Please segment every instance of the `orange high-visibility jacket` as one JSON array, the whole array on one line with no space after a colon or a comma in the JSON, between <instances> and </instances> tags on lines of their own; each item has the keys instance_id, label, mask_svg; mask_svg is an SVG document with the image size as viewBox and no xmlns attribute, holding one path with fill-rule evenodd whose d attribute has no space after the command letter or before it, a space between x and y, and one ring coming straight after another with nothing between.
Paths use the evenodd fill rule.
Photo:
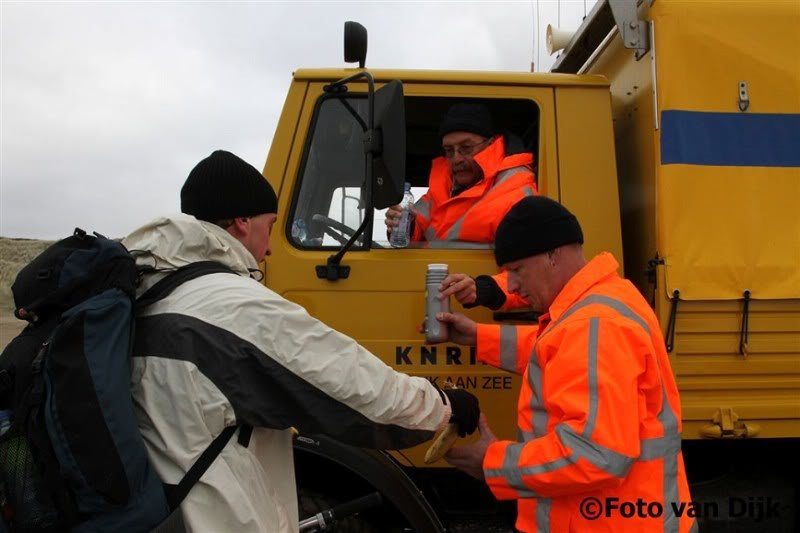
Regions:
<instances>
[{"instance_id":1,"label":"orange high-visibility jacket","mask_svg":"<svg viewBox=\"0 0 800 533\"><path fill-rule=\"evenodd\" d=\"M533 172L531 168L533 157L531 153L520 153L506 156L504 137L498 136L492 143L474 157L474 161L483 169L484 179L456 196L450 197L453 182L448 162L443 156L433 160L429 180L429 190L414 205L415 217L412 241L436 241L440 245L451 243L460 246L452 241L465 241L473 243L493 243L497 226L511 207L522 198L536 194L537 190Z\"/></svg>"},{"instance_id":2,"label":"orange high-visibility jacket","mask_svg":"<svg viewBox=\"0 0 800 533\"><path fill-rule=\"evenodd\" d=\"M681 416L679 396L656 316L635 287L616 273L618 265L613 256L605 252L594 258L569 281L536 326L479 325L477 341L477 358L486 363L523 374L518 406L519 442L497 441L488 448L483 464L486 481L497 499L518 499L517 529L527 532L595 531L634 532L689 531L696 528L695 521L686 514L690 497L680 446Z\"/></svg>"}]
</instances>

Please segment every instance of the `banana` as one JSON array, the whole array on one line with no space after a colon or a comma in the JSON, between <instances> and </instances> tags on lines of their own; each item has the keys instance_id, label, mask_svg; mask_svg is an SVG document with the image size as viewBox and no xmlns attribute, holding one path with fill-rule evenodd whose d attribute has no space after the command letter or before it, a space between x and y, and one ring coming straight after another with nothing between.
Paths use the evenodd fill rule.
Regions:
<instances>
[{"instance_id":1,"label":"banana","mask_svg":"<svg viewBox=\"0 0 800 533\"><path fill-rule=\"evenodd\" d=\"M439 433L425 454L424 461L425 464L430 464L440 459L453 445L458 437L458 429L457 424L450 423ZM443 385L442 389L453 389L457 388L452 382L446 381Z\"/></svg>"},{"instance_id":2,"label":"banana","mask_svg":"<svg viewBox=\"0 0 800 533\"><path fill-rule=\"evenodd\" d=\"M450 423L441 431L425 454L424 461L425 464L430 464L440 459L452 446L458 437L458 424Z\"/></svg>"}]
</instances>

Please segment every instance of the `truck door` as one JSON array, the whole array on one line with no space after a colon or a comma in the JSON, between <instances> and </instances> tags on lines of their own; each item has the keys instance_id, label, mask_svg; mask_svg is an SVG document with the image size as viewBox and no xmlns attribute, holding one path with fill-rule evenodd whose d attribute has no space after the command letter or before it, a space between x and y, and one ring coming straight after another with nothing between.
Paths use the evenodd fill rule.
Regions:
<instances>
[{"instance_id":1,"label":"truck door","mask_svg":"<svg viewBox=\"0 0 800 533\"><path fill-rule=\"evenodd\" d=\"M492 274L497 271L490 243L460 243L453 246L420 242L399 250L389 246L382 210L376 210L373 223L343 257L341 264L350 268L347 278L332 281L318 277L318 268L347 241L366 216L363 128L369 101L356 83L343 94L325 94L322 82L309 84L280 194L279 218L273 238L273 256L267 260L266 283L271 289L305 307L310 314L350 336L395 369L432 380L440 386L447 380L477 393L497 435L502 438L515 438L518 377L476 362L474 350L453 344L427 345L416 329L424 318L425 274L428 263L447 263L451 273ZM482 87L464 88L464 94L433 97L430 85L405 83L406 149L406 181L410 182L416 200L426 192L431 161L442 153L437 126L449 106L459 100L480 100L488 105L494 117L495 129L507 136L511 149L532 151L536 168L555 168L553 89L533 87L505 88L503 98L497 98L497 88ZM451 308L483 323L499 318L484 307L465 311L454 299ZM406 454L411 462L421 466L425 445Z\"/></svg>"}]
</instances>

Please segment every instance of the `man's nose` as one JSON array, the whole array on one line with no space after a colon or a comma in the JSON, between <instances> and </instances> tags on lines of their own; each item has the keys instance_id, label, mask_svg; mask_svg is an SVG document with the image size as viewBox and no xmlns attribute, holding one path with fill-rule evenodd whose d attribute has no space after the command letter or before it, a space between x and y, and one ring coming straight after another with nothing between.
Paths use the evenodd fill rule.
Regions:
<instances>
[{"instance_id":1,"label":"man's nose","mask_svg":"<svg viewBox=\"0 0 800 533\"><path fill-rule=\"evenodd\" d=\"M466 160L466 156L462 155L461 151L457 149L455 150L454 150L453 154L450 159L451 164L455 164L462 161Z\"/></svg>"},{"instance_id":2,"label":"man's nose","mask_svg":"<svg viewBox=\"0 0 800 533\"><path fill-rule=\"evenodd\" d=\"M518 279L513 275L509 273L507 288L510 293L517 294L519 290L520 286Z\"/></svg>"}]
</instances>

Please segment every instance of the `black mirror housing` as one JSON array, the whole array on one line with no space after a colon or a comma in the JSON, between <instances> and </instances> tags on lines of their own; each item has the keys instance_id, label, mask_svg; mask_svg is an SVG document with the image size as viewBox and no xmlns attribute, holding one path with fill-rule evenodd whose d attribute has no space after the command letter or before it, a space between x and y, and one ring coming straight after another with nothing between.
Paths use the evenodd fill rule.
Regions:
<instances>
[{"instance_id":1,"label":"black mirror housing","mask_svg":"<svg viewBox=\"0 0 800 533\"><path fill-rule=\"evenodd\" d=\"M359 68L364 68L367 51L367 31L365 27L357 22L353 21L346 21L344 27L344 61L349 63L354 62L359 62Z\"/></svg>"},{"instance_id":2,"label":"black mirror housing","mask_svg":"<svg viewBox=\"0 0 800 533\"><path fill-rule=\"evenodd\" d=\"M382 209L399 204L402 199L404 191L406 156L406 137L403 90L402 83L397 79L386 84L375 92L375 128L379 145L377 152L372 160L372 192L373 208Z\"/></svg>"}]
</instances>

